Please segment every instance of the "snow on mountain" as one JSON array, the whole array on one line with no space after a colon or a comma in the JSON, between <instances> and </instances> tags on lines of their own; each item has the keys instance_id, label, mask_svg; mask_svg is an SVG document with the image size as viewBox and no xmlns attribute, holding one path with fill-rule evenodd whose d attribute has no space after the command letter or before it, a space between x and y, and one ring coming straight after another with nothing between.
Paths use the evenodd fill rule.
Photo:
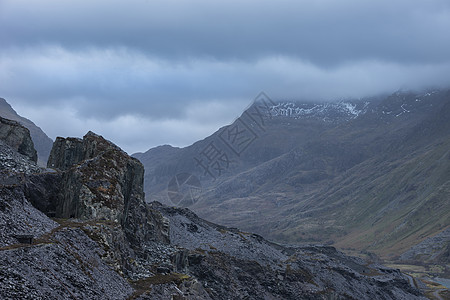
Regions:
<instances>
[{"instance_id":1,"label":"snow on mountain","mask_svg":"<svg viewBox=\"0 0 450 300\"><path fill-rule=\"evenodd\" d=\"M318 119L327 122L334 122L347 121L356 118L369 112L379 114L381 118L389 116L392 117L399 117L411 113L430 109L435 101L437 91L433 91L422 94L416 94L409 92L397 92L388 97L386 101L379 101L383 98L369 98L317 103L309 102L281 101L273 102L265 106L270 117L279 117L297 119Z\"/></svg>"},{"instance_id":2,"label":"snow on mountain","mask_svg":"<svg viewBox=\"0 0 450 300\"><path fill-rule=\"evenodd\" d=\"M338 102L318 103L306 103L284 102L279 102L268 106L268 113L273 117L287 117L297 119L306 119L315 118L322 119L325 121L333 121L354 119L360 115L366 113L369 102L343 101Z\"/></svg>"}]
</instances>

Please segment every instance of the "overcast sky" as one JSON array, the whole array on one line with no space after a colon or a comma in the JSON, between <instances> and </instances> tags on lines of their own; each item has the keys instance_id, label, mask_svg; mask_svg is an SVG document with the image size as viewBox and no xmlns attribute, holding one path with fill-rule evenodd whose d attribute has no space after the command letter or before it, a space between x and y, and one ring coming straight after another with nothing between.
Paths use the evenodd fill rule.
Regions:
<instances>
[{"instance_id":1,"label":"overcast sky","mask_svg":"<svg viewBox=\"0 0 450 300\"><path fill-rule=\"evenodd\" d=\"M366 96L403 89L448 86L450 81L450 0L388 0L366 1L362 0L258 1L231 0L223 1L201 0L188 1L158 0L0 0L0 94L22 115L32 120L53 139L57 136L82 136L89 130L103 135L131 154L162 144L185 146L205 137L237 117L260 91L265 91L272 99L331 99Z\"/></svg>"}]
</instances>

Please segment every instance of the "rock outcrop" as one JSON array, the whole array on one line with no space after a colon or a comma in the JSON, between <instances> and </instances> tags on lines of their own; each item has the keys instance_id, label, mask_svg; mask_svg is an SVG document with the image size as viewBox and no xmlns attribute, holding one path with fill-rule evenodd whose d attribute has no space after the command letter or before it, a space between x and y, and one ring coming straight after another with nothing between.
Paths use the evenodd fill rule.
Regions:
<instances>
[{"instance_id":1,"label":"rock outcrop","mask_svg":"<svg viewBox=\"0 0 450 300\"><path fill-rule=\"evenodd\" d=\"M390 269L374 263L368 263L361 259L346 256L332 247L316 245L288 247L266 241L261 236L241 231L235 228L229 228L205 221L187 209L169 207L153 202L152 208L157 209L169 220L172 244L186 249L174 257L173 264L174 271L185 273L196 279L207 292L207 297L198 299L424 299L418 290L410 286L405 276L397 270Z\"/></svg>"},{"instance_id":2,"label":"rock outcrop","mask_svg":"<svg viewBox=\"0 0 450 300\"><path fill-rule=\"evenodd\" d=\"M89 231L83 229L84 224L67 220L57 223L46 216L42 211L49 211L57 198L60 189L61 173L46 173L26 156L17 152L18 147L12 147L0 138L0 278L0 299L125 299L134 291L127 280L114 271L104 258L106 251L88 235ZM29 132L11 122L10 134L5 137L26 135L25 140L30 139ZM38 211L34 204L42 204ZM32 206L28 198L35 201Z\"/></svg>"},{"instance_id":3,"label":"rock outcrop","mask_svg":"<svg viewBox=\"0 0 450 300\"><path fill-rule=\"evenodd\" d=\"M148 208L144 200L143 185L144 168L138 160L130 157L118 147L95 133L89 132L82 139L74 138L57 138L52 149L47 166L54 169L56 173L41 174L37 176L30 176L27 184L27 194L30 200L36 207L45 208L47 213L59 218L72 218L85 222L93 222L98 225L84 227L86 231L93 236L104 246L108 263L115 269L130 278L140 278L151 273L148 266L151 260L147 259L157 244L160 249L161 261L169 262L171 253L177 251L169 248L169 235L167 221L159 212Z\"/></svg>"},{"instance_id":4,"label":"rock outcrop","mask_svg":"<svg viewBox=\"0 0 450 300\"><path fill-rule=\"evenodd\" d=\"M165 234L164 225L161 218L156 222L151 221L159 218L146 207L144 199L143 184L144 168L138 160L130 157L117 146L96 134L89 132L81 139L75 139L71 138L65 139L58 137L55 142L48 161L48 167L62 170L62 186L56 210L56 216L64 218L77 218L83 220L106 220L120 223L128 237L133 244L138 245L143 241L155 240L169 242Z\"/></svg>"},{"instance_id":5,"label":"rock outcrop","mask_svg":"<svg viewBox=\"0 0 450 300\"><path fill-rule=\"evenodd\" d=\"M57 216L65 218L72 217L83 219L103 219L118 222L127 220L127 209L129 202L142 200L144 195L142 189L144 168L137 160L128 157L128 155L112 143L89 131L82 139L75 139L71 138L65 139L58 137L55 142L48 161L48 167L54 168L63 172L63 186L61 202L58 206Z\"/></svg>"},{"instance_id":6,"label":"rock outcrop","mask_svg":"<svg viewBox=\"0 0 450 300\"><path fill-rule=\"evenodd\" d=\"M16 121L23 125L25 127L29 129L31 137L33 141L38 157L38 164L41 166L45 166L48 159L49 154L52 147L53 142L43 131L43 130L30 120L19 115L4 98L0 98L0 116L4 118Z\"/></svg>"},{"instance_id":7,"label":"rock outcrop","mask_svg":"<svg viewBox=\"0 0 450 300\"><path fill-rule=\"evenodd\" d=\"M32 141L29 130L17 122L0 117L0 139L5 143L10 146L14 149L19 153L27 157L32 161L37 162L37 153L34 147L33 141Z\"/></svg>"}]
</instances>

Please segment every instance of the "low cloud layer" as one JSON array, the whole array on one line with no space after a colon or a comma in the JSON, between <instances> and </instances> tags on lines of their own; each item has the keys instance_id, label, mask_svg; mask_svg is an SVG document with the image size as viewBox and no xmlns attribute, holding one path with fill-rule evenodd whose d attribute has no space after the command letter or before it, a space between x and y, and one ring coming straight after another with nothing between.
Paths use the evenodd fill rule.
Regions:
<instances>
[{"instance_id":1,"label":"low cloud layer","mask_svg":"<svg viewBox=\"0 0 450 300\"><path fill-rule=\"evenodd\" d=\"M380 1L369 3L365 1L264 1L129 1L44 1L0 0L0 97L6 98L19 113L33 120L53 138L57 136L82 135L88 130L96 131L132 153L165 143L184 146L204 137L236 118L261 90L276 99L317 100L367 96L402 89L418 89L428 87L447 87L450 82L450 41L447 36L450 25L450 3L446 1Z\"/></svg>"}]
</instances>

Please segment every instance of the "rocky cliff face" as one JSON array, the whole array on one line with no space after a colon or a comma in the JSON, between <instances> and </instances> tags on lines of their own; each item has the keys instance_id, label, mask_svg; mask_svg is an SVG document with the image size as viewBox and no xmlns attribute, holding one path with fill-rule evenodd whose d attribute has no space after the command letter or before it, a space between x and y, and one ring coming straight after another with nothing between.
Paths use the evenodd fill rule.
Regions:
<instances>
[{"instance_id":1,"label":"rocky cliff face","mask_svg":"<svg viewBox=\"0 0 450 300\"><path fill-rule=\"evenodd\" d=\"M129 216L128 211L133 202L142 202L144 197L142 186L144 170L142 164L129 156L112 143L89 131L82 139L70 139L57 138L49 158L48 166L63 171L63 183L66 188L62 191L60 209L55 213L61 217L74 217L82 219L102 219L126 223Z\"/></svg>"},{"instance_id":2,"label":"rocky cliff face","mask_svg":"<svg viewBox=\"0 0 450 300\"><path fill-rule=\"evenodd\" d=\"M21 125L17 122L0 117L0 139L5 143L10 146L14 149L19 153L24 155L34 162L37 162L37 153L36 151L28 129Z\"/></svg>"},{"instance_id":3,"label":"rocky cliff face","mask_svg":"<svg viewBox=\"0 0 450 300\"><path fill-rule=\"evenodd\" d=\"M109 255L115 262L115 267L123 272L130 272L129 277L140 276L133 266L124 262L131 257L135 262L149 254L147 249L153 249L149 243L154 242L169 244L167 221L157 212L148 208L144 200L143 185L144 168L138 160L130 157L114 144L89 131L82 139L66 138L57 138L52 149L47 166L57 169L60 188L54 204L56 217L65 218L76 218L83 221L108 221L110 226L93 227L89 229L103 241L110 251ZM137 264L139 269L144 266Z\"/></svg>"}]
</instances>

